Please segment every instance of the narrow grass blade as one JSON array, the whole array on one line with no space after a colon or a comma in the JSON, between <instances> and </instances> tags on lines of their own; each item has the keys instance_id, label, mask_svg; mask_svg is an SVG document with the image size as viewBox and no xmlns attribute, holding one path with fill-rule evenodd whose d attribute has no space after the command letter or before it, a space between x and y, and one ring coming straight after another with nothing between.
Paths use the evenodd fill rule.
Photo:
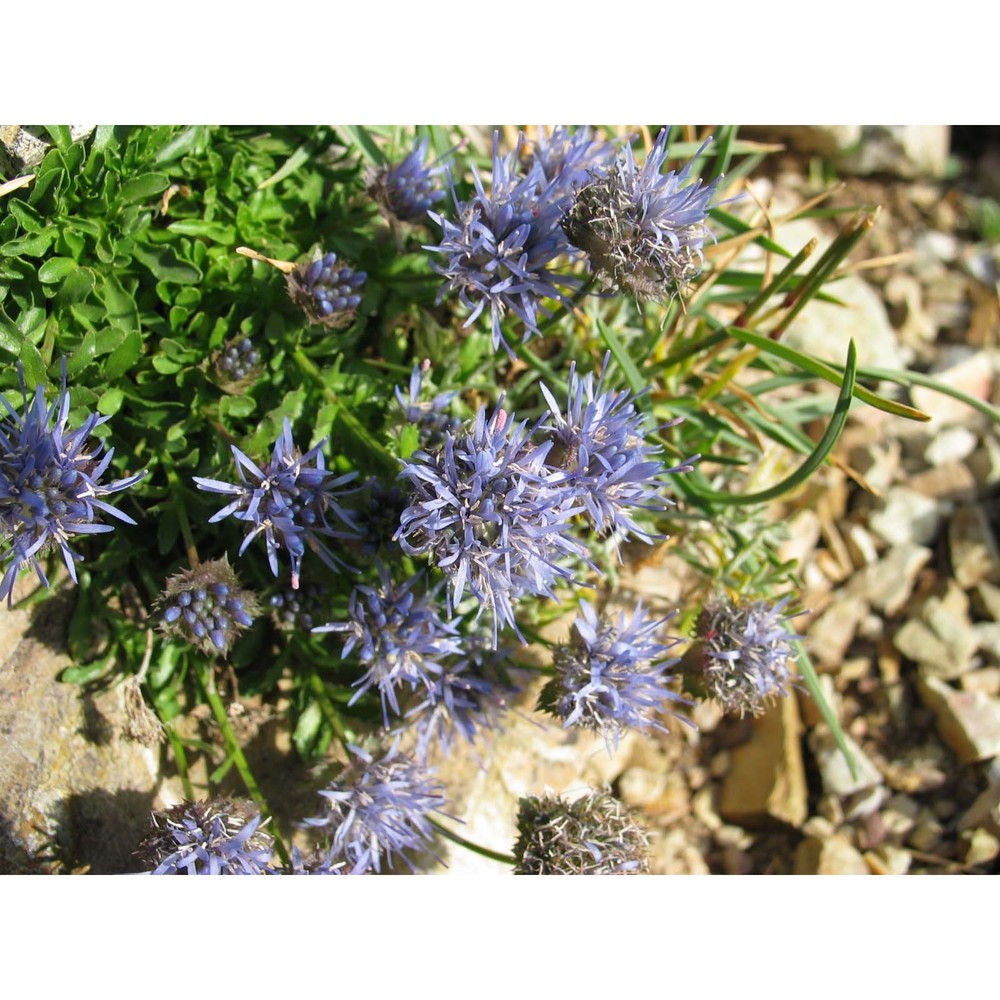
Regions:
<instances>
[{"instance_id":1,"label":"narrow grass blade","mask_svg":"<svg viewBox=\"0 0 1000 1000\"><path fill-rule=\"evenodd\" d=\"M846 742L845 735L833 710L825 698L812 662L801 641L795 641L793 645L797 654L796 658L802 680L817 706L823 719L829 727L836 743L847 761L853 779L858 779L857 764Z\"/></svg>"}]
</instances>

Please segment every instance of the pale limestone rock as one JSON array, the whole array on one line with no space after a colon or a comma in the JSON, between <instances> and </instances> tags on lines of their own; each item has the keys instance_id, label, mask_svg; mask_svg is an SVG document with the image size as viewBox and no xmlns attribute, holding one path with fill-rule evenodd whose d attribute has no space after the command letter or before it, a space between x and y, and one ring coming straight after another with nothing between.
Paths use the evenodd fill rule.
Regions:
<instances>
[{"instance_id":1,"label":"pale limestone rock","mask_svg":"<svg viewBox=\"0 0 1000 1000\"><path fill-rule=\"evenodd\" d=\"M948 528L948 540L954 577L961 588L968 589L984 581L995 584L1000 582L1000 555L995 536L984 509L978 505L958 507L951 519Z\"/></svg>"},{"instance_id":2,"label":"pale limestone rock","mask_svg":"<svg viewBox=\"0 0 1000 1000\"><path fill-rule=\"evenodd\" d=\"M865 852L864 858L873 874L882 875L903 875L907 873L912 863L912 854L903 848L885 844L871 851Z\"/></svg>"},{"instance_id":3,"label":"pale limestone rock","mask_svg":"<svg viewBox=\"0 0 1000 1000\"><path fill-rule=\"evenodd\" d=\"M779 822L798 827L808 816L805 774L800 744L801 723L796 700L789 696L754 722L750 741L732 750L732 766L723 782L719 808L720 815L729 822L743 826L757 827Z\"/></svg>"},{"instance_id":4,"label":"pale limestone rock","mask_svg":"<svg viewBox=\"0 0 1000 1000\"><path fill-rule=\"evenodd\" d=\"M891 487L883 500L882 508L873 512L869 519L869 528L889 545L901 545L908 544L925 545L931 543L936 536L942 519L942 509L940 503L906 486L899 485Z\"/></svg>"},{"instance_id":5,"label":"pale limestone rock","mask_svg":"<svg viewBox=\"0 0 1000 1000\"><path fill-rule=\"evenodd\" d=\"M1000 781L996 781L980 794L959 821L957 828L961 831L983 828L995 835L1000 837Z\"/></svg>"},{"instance_id":6,"label":"pale limestone rock","mask_svg":"<svg viewBox=\"0 0 1000 1000\"><path fill-rule=\"evenodd\" d=\"M825 791L843 797L882 784L882 775L856 742L845 733L844 738L855 765L857 776L852 775L849 763L836 743L828 726L820 723L809 735L808 743L819 768Z\"/></svg>"},{"instance_id":7,"label":"pale limestone rock","mask_svg":"<svg viewBox=\"0 0 1000 1000\"><path fill-rule=\"evenodd\" d=\"M968 836L968 844L964 858L965 865L970 867L990 863L1000 854L1000 838L986 830L980 828L972 831Z\"/></svg>"},{"instance_id":8,"label":"pale limestone rock","mask_svg":"<svg viewBox=\"0 0 1000 1000\"><path fill-rule=\"evenodd\" d=\"M903 608L913 591L919 572L929 561L933 554L931 549L911 543L890 547L878 562L865 567L853 577L847 588L848 593L865 600L874 608L890 618Z\"/></svg>"},{"instance_id":9,"label":"pale limestone rock","mask_svg":"<svg viewBox=\"0 0 1000 1000\"><path fill-rule=\"evenodd\" d=\"M938 729L942 738L952 749L963 763L988 760L1000 754L1000 698L978 692L956 691L936 677L925 677L918 682L918 691L925 705L934 712Z\"/></svg>"},{"instance_id":10,"label":"pale limestone rock","mask_svg":"<svg viewBox=\"0 0 1000 1000\"><path fill-rule=\"evenodd\" d=\"M130 870L134 863L131 855L143 835L151 810L160 807L159 750L128 740L129 715L124 684L92 695L77 686L58 682L59 673L73 664L64 653L55 651L61 644L73 595L57 592L35 607L34 614L0 607L0 780L0 872L41 870L40 856L53 856L65 868L86 868L93 873L115 873Z\"/></svg>"},{"instance_id":11,"label":"pale limestone rock","mask_svg":"<svg viewBox=\"0 0 1000 1000\"><path fill-rule=\"evenodd\" d=\"M863 856L843 835L837 834L823 840L807 838L797 848L795 858L795 875L867 875L871 874Z\"/></svg>"},{"instance_id":12,"label":"pale limestone rock","mask_svg":"<svg viewBox=\"0 0 1000 1000\"><path fill-rule=\"evenodd\" d=\"M805 643L808 652L826 667L836 667L841 663L856 632L859 624L864 618L868 610L867 601L844 593L832 602L828 608L810 625Z\"/></svg>"},{"instance_id":13,"label":"pale limestone rock","mask_svg":"<svg viewBox=\"0 0 1000 1000\"><path fill-rule=\"evenodd\" d=\"M995 361L986 352L964 347L953 346L941 352L941 358L929 372L935 379L974 398L985 401L989 399L995 376ZM911 390L912 404L932 417L932 427L935 432L948 425L968 425L974 421L979 422L977 412L963 402L924 386L914 386Z\"/></svg>"}]
</instances>

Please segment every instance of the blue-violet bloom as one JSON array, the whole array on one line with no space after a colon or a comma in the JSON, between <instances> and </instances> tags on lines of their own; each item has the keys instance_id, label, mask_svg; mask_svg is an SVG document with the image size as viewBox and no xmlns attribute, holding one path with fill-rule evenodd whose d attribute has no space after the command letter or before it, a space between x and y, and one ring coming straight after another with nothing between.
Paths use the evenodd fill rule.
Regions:
<instances>
[{"instance_id":1,"label":"blue-violet bloom","mask_svg":"<svg viewBox=\"0 0 1000 1000\"><path fill-rule=\"evenodd\" d=\"M271 874L272 837L262 831L260 811L249 802L214 799L203 802L182 803L163 812L154 813L152 819L153 830L135 853L142 861L153 866L152 875L186 874L191 875L252 875Z\"/></svg>"},{"instance_id":2,"label":"blue-violet bloom","mask_svg":"<svg viewBox=\"0 0 1000 1000\"><path fill-rule=\"evenodd\" d=\"M342 261L338 263L336 253L328 252L307 263L300 265L285 275L289 294L293 301L301 307L310 321L335 329L349 325L353 320L361 300L360 290L367 277L366 272L356 270Z\"/></svg>"},{"instance_id":3,"label":"blue-violet bloom","mask_svg":"<svg viewBox=\"0 0 1000 1000\"><path fill-rule=\"evenodd\" d=\"M515 628L514 602L524 594L554 597L553 584L573 577L565 562L570 557L588 562L585 546L569 534L570 519L584 508L574 505L560 473L548 468L545 461L552 441L534 447L526 421L515 425L502 408L502 399L489 421L482 406L471 428L458 434L446 432L442 448L417 452L404 466L401 475L410 481L412 504L403 511L396 537L406 554L426 556L449 577L449 614L454 612L468 587L483 609L492 611L495 649L498 623Z\"/></svg>"},{"instance_id":4,"label":"blue-violet bloom","mask_svg":"<svg viewBox=\"0 0 1000 1000\"><path fill-rule=\"evenodd\" d=\"M111 532L114 526L101 523L100 514L108 515L133 526L136 522L101 499L138 484L146 471L107 483L100 483L114 456L114 448L100 456L103 445L93 437L94 431L110 418L91 413L76 430L69 427L70 395L67 389L65 360L60 392L50 406L45 405L45 388L39 384L30 400L19 365L24 413L19 413L0 395L6 414L0 421L0 536L11 546L2 559L7 564L0 585L0 598L11 602L14 582L23 568L32 567L43 585L50 586L38 558L58 546L72 581L77 582L76 563L84 558L68 544L74 536Z\"/></svg>"},{"instance_id":5,"label":"blue-violet bloom","mask_svg":"<svg viewBox=\"0 0 1000 1000\"><path fill-rule=\"evenodd\" d=\"M562 720L565 727L576 726L593 730L604 737L609 750L616 748L621 734L629 729L667 731L654 715L668 702L687 702L682 696L670 690L668 669L679 661L668 657L669 650L681 640L672 636L661 642L656 635L673 616L651 621L640 603L630 618L621 610L616 621L605 615L599 616L587 601L581 600L582 617L575 621L576 635L572 643L555 647L554 664L557 673L544 687L539 698L539 707Z\"/></svg>"},{"instance_id":6,"label":"blue-violet bloom","mask_svg":"<svg viewBox=\"0 0 1000 1000\"><path fill-rule=\"evenodd\" d=\"M414 577L399 585L394 584L387 569L379 564L380 586L356 585L349 599L348 621L330 623L314 628L312 632L340 632L346 635L342 655L346 659L354 650L367 671L354 685L358 688L348 704L353 704L372 687L378 687L387 726L389 708L398 716L400 711L396 690L404 682L412 690L419 686L430 689L435 675L441 672L440 660L447 655L460 652L456 622L442 620L437 595L439 586L419 597L412 593L421 577Z\"/></svg>"},{"instance_id":7,"label":"blue-violet bloom","mask_svg":"<svg viewBox=\"0 0 1000 1000\"><path fill-rule=\"evenodd\" d=\"M326 799L327 807L323 816L304 820L305 826L328 829L330 838L326 853L331 863L343 859L351 866L350 874L381 873L383 865L390 866L399 857L413 870L413 864L405 852L428 847L434 833L428 814L445 806L444 788L434 777L434 771L419 764L412 756L400 751L398 738L385 755L377 759L359 747L349 746L355 759L336 781L319 794Z\"/></svg>"},{"instance_id":8,"label":"blue-violet bloom","mask_svg":"<svg viewBox=\"0 0 1000 1000\"><path fill-rule=\"evenodd\" d=\"M595 529L601 534L609 533L616 543L633 535L649 543L659 538L638 525L630 512L640 510L661 511L673 503L661 495L664 476L691 471L697 455L674 467L667 467L657 456L661 449L646 443L647 417L635 407L635 396L628 391L603 390L603 383L610 355L606 355L602 373L595 387L593 371L580 379L574 362L570 366L567 406L564 414L547 386L540 386L554 421L551 434L554 444L549 460L550 465L565 471L567 485L572 487ZM659 428L664 429L680 422L679 418Z\"/></svg>"},{"instance_id":9,"label":"blue-violet bloom","mask_svg":"<svg viewBox=\"0 0 1000 1000\"><path fill-rule=\"evenodd\" d=\"M445 192L437 186L435 179L447 171L443 164L429 166L425 164L428 140L424 138L415 142L414 149L400 162L393 165L384 165L369 172L366 190L387 218L407 222L421 222L435 203L445 197Z\"/></svg>"},{"instance_id":10,"label":"blue-violet bloom","mask_svg":"<svg viewBox=\"0 0 1000 1000\"><path fill-rule=\"evenodd\" d=\"M283 549L288 552L291 563L291 587L298 589L303 555L307 544L331 570L340 570L346 565L327 547L323 539L357 537L357 530L350 514L339 502L344 493L340 488L356 478L357 472L336 476L326 469L321 449L326 439L304 454L294 446L289 419L285 417L283 431L275 444L270 462L262 469L236 447L232 449L241 483L233 484L201 477L192 477L199 488L210 492L236 496L234 500L210 518L209 523L215 523L230 515L248 525L250 529L239 550L241 556L255 537L264 534L271 573L278 575L278 553ZM334 529L328 522L330 513L347 529Z\"/></svg>"},{"instance_id":11,"label":"blue-violet bloom","mask_svg":"<svg viewBox=\"0 0 1000 1000\"><path fill-rule=\"evenodd\" d=\"M693 158L680 173L661 171L667 156L668 128L662 129L640 170L628 145L611 170L578 191L575 202L561 222L569 242L588 254L593 271L606 286L647 298L665 299L697 275L702 268L704 239L712 236L705 220L720 177L706 185L690 176Z\"/></svg>"},{"instance_id":12,"label":"blue-violet bloom","mask_svg":"<svg viewBox=\"0 0 1000 1000\"><path fill-rule=\"evenodd\" d=\"M569 249L560 225L562 209L559 197L550 197L550 185L537 161L523 174L518 173L523 135L514 152L502 157L498 151L498 133L494 133L492 177L489 194L473 165L474 194L467 203L460 200L452 187L457 222L433 211L428 214L443 230L440 244L424 248L446 256L446 262L433 268L447 279L438 296L439 302L447 293L457 291L462 304L472 311L464 325L471 326L486 308L490 310L494 350L501 344L514 356L502 330L502 319L511 312L525 324L524 340L537 333L539 316L547 315L544 300L565 301L565 289L579 287L579 279L549 270L554 260Z\"/></svg>"}]
</instances>

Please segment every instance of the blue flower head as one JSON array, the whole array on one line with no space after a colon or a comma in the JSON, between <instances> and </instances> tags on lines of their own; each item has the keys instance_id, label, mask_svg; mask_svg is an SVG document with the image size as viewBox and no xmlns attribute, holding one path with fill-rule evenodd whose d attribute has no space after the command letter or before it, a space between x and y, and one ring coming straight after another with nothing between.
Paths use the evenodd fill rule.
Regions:
<instances>
[{"instance_id":1,"label":"blue flower head","mask_svg":"<svg viewBox=\"0 0 1000 1000\"><path fill-rule=\"evenodd\" d=\"M383 865L391 866L397 857L414 869L405 852L427 848L434 832L428 815L444 806L443 786L434 778L433 770L420 765L411 755L400 752L398 739L385 755L378 759L358 747L349 747L355 758L335 782L319 793L327 800L325 815L304 820L306 826L328 830L329 841L325 854L331 863L344 859L350 867L350 874L381 873Z\"/></svg>"},{"instance_id":2,"label":"blue flower head","mask_svg":"<svg viewBox=\"0 0 1000 1000\"><path fill-rule=\"evenodd\" d=\"M518 836L513 852L517 862L513 872L518 875L611 874L639 874L649 871L648 837L629 815L619 800L606 793L593 791L571 802L560 796L549 795L521 798L517 820Z\"/></svg>"},{"instance_id":3,"label":"blue flower head","mask_svg":"<svg viewBox=\"0 0 1000 1000\"><path fill-rule=\"evenodd\" d=\"M657 640L656 634L669 619L649 620L640 602L630 619L621 611L616 621L598 615L587 601L580 600L583 616L575 622L576 638L572 643L556 647L554 654L555 677L547 683L540 694L539 707L563 720L565 727L576 726L593 730L604 736L609 750L617 745L620 735L628 729L667 731L654 717L667 701L686 701L668 688L668 668L677 663L677 658L666 658L670 650L679 640L669 636L666 643Z\"/></svg>"},{"instance_id":4,"label":"blue flower head","mask_svg":"<svg viewBox=\"0 0 1000 1000\"><path fill-rule=\"evenodd\" d=\"M441 671L440 660L447 655L460 652L456 622L442 620L436 596L438 588L420 597L412 593L420 578L415 576L399 586L394 584L387 569L379 565L380 586L357 585L349 598L348 621L330 623L314 628L314 632L340 632L346 635L342 656L347 657L354 651L368 671L354 684L358 689L348 704L353 704L370 688L377 687L381 697L385 721L388 726L388 709L399 715L400 709L396 692L400 685L407 684L411 690L419 686L431 688L434 676Z\"/></svg>"},{"instance_id":5,"label":"blue flower head","mask_svg":"<svg viewBox=\"0 0 1000 1000\"><path fill-rule=\"evenodd\" d=\"M610 533L616 542L634 536L651 543L658 537L645 530L633 519L632 511L663 511L672 503L662 496L665 476L690 471L697 455L678 466L668 467L657 457L660 449L646 443L647 419L635 406L635 396L627 391L602 390L610 355L606 355L602 374L595 387L593 372L580 379L573 362L570 369L567 406L564 414L547 386L540 385L553 419L551 464L565 471L567 484L573 488L598 534Z\"/></svg>"},{"instance_id":6,"label":"blue flower head","mask_svg":"<svg viewBox=\"0 0 1000 1000\"><path fill-rule=\"evenodd\" d=\"M285 275L289 294L293 301L302 308L311 322L321 324L333 329L348 326L353 320L361 300L360 290L367 277L366 272L356 270L342 261L338 263L336 253L328 252L305 264L300 265Z\"/></svg>"},{"instance_id":7,"label":"blue flower head","mask_svg":"<svg viewBox=\"0 0 1000 1000\"><path fill-rule=\"evenodd\" d=\"M214 799L203 802L182 803L166 811L154 813L152 819L153 830L136 851L136 855L152 868L153 875L185 874L190 875L252 875L271 874L272 837L263 832L259 810L249 802Z\"/></svg>"},{"instance_id":8,"label":"blue flower head","mask_svg":"<svg viewBox=\"0 0 1000 1000\"><path fill-rule=\"evenodd\" d=\"M561 222L570 243L588 254L593 271L606 286L647 298L667 298L702 270L704 239L711 236L705 221L719 178L704 186L700 179L690 179L692 159L680 173L663 173L669 128L660 132L641 169L636 165L630 145L626 147L613 169L579 190L575 202Z\"/></svg>"},{"instance_id":9,"label":"blue flower head","mask_svg":"<svg viewBox=\"0 0 1000 1000\"><path fill-rule=\"evenodd\" d=\"M413 150L399 163L380 167L369 172L366 192L376 201L386 218L407 222L421 222L434 204L445 197L444 191L436 186L435 179L447 171L443 165L429 166L425 165L428 140L424 138L415 142Z\"/></svg>"},{"instance_id":10,"label":"blue flower head","mask_svg":"<svg viewBox=\"0 0 1000 1000\"><path fill-rule=\"evenodd\" d=\"M554 260L569 249L560 225L562 209L558 192L547 180L540 164L536 161L524 174L518 173L522 142L514 152L502 157L498 151L498 134L494 133L492 180L488 194L477 171L473 168L475 192L469 202L460 201L453 188L456 221L431 211L430 216L442 229L442 242L425 248L445 256L446 262L434 268L447 279L438 296L439 301L449 292L458 292L461 303L472 311L464 326L471 326L488 307L491 314L493 349L502 344L511 353L502 330L502 319L511 312L525 324L524 339L538 333L538 317L546 315L544 300L565 300L564 289L578 286L580 280L549 270Z\"/></svg>"},{"instance_id":11,"label":"blue flower head","mask_svg":"<svg viewBox=\"0 0 1000 1000\"><path fill-rule=\"evenodd\" d=\"M726 712L761 715L777 697L787 695L786 684L791 683L788 662L796 655L792 644L803 637L788 628L787 623L797 615L783 615L792 595L787 595L775 604L763 600L743 602L720 597L707 603L698 619L696 633L702 644L701 672L706 692L719 701Z\"/></svg>"},{"instance_id":12,"label":"blue flower head","mask_svg":"<svg viewBox=\"0 0 1000 1000\"><path fill-rule=\"evenodd\" d=\"M503 649L493 650L488 636L474 632L462 637L460 658L446 661L440 673L434 676L424 699L406 712L406 721L413 726L417 736L416 751L418 760L426 760L432 744L437 743L446 754L456 733L461 735L472 746L483 732L500 730L502 717L510 707L510 700L519 690L511 681L503 667L509 651Z\"/></svg>"},{"instance_id":13,"label":"blue flower head","mask_svg":"<svg viewBox=\"0 0 1000 1000\"><path fill-rule=\"evenodd\" d=\"M114 526L100 522L103 513L133 526L136 522L101 499L133 486L143 478L144 472L106 483L100 482L114 458L113 448L101 455L103 445L93 437L93 432L110 418L91 413L76 430L69 427L70 396L66 385L66 366L63 362L61 393L47 407L44 387L38 384L34 396L29 398L20 367L23 412L18 412L0 395L6 415L0 418L0 536L10 545L2 560L6 564L0 587L0 599L11 601L13 584L21 570L32 566L44 586L50 586L38 558L58 547L72 580L77 582L76 563L84 558L69 547L73 536L111 532Z\"/></svg>"},{"instance_id":14,"label":"blue flower head","mask_svg":"<svg viewBox=\"0 0 1000 1000\"><path fill-rule=\"evenodd\" d=\"M271 571L278 576L278 551L287 550L291 563L291 586L298 589L302 561L307 545L330 569L339 570L345 565L325 544L324 538L356 538L357 531L349 513L339 503L344 493L340 488L357 477L353 471L338 477L326 469L321 451L326 439L304 454L294 446L289 419L285 418L283 432L274 446L271 461L262 469L233 445L232 450L241 482L236 484L200 477L192 477L199 488L210 492L236 496L234 500L209 519L212 524L230 515L248 525L248 532L239 550L241 556L255 536L264 535ZM345 527L335 530L328 521L330 514Z\"/></svg>"},{"instance_id":15,"label":"blue flower head","mask_svg":"<svg viewBox=\"0 0 1000 1000\"><path fill-rule=\"evenodd\" d=\"M552 442L536 447L531 442L527 422L513 424L500 404L487 421L485 407L480 408L472 427L458 434L446 433L441 447L432 451L419 451L403 467L402 476L409 480L413 500L402 513L396 537L406 554L426 556L449 577L449 609L456 609L467 588L484 609L492 611L495 648L498 623L515 628L514 602L523 595L552 596L555 582L572 579L572 571L563 564L567 558L588 559L585 547L568 533L572 516L581 511L560 481L565 478L544 463Z\"/></svg>"},{"instance_id":16,"label":"blue flower head","mask_svg":"<svg viewBox=\"0 0 1000 1000\"><path fill-rule=\"evenodd\" d=\"M190 643L208 654L226 654L234 640L253 623L253 616L259 612L259 605L253 593L243 589L227 558L223 558L205 563L171 577L158 600L161 630L169 636L179 638Z\"/></svg>"},{"instance_id":17,"label":"blue flower head","mask_svg":"<svg viewBox=\"0 0 1000 1000\"><path fill-rule=\"evenodd\" d=\"M271 595L268 601L271 612L271 620L277 628L283 631L309 631L328 614L330 600L327 588L319 583L301 583L298 589L286 587Z\"/></svg>"}]
</instances>

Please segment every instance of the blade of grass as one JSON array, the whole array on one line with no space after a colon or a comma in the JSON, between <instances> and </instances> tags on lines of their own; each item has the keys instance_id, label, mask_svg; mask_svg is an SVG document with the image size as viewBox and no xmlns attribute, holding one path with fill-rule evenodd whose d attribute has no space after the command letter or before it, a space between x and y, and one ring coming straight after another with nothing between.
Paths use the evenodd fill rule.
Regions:
<instances>
[{"instance_id":1,"label":"blade of grass","mask_svg":"<svg viewBox=\"0 0 1000 1000\"><path fill-rule=\"evenodd\" d=\"M797 470L781 481L768 489L748 494L732 494L715 491L694 491L701 500L719 504L740 504L760 503L778 498L805 481L823 463L834 447L846 423L855 384L856 370L856 350L852 339L849 345L844 381L835 408L825 432L813 451Z\"/></svg>"},{"instance_id":2,"label":"blade of grass","mask_svg":"<svg viewBox=\"0 0 1000 1000\"><path fill-rule=\"evenodd\" d=\"M858 779L857 764L848 746L842 729L833 710L824 697L815 669L801 641L796 641L792 643L797 655L796 658L802 680L817 706L823 719L829 727L836 743L847 761L853 779Z\"/></svg>"}]
</instances>

